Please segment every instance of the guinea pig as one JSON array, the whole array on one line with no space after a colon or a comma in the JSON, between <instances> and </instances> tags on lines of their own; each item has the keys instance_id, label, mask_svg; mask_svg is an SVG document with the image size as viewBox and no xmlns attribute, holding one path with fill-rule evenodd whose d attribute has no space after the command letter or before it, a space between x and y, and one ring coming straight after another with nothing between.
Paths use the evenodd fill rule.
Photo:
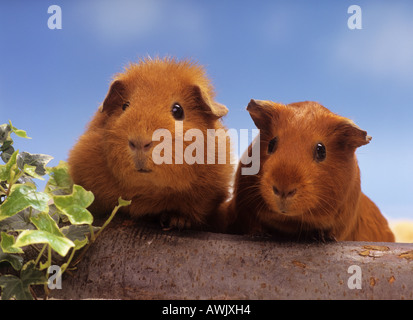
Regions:
<instances>
[{"instance_id":1,"label":"guinea pig","mask_svg":"<svg viewBox=\"0 0 413 320\"><path fill-rule=\"evenodd\" d=\"M307 101L286 105L268 101L251 100L247 108L261 135L249 146L250 151L253 144L258 142L260 149L260 171L255 175L243 175L241 169L246 166L240 162L236 175L232 201L228 205L231 232L252 233L268 233L284 239L296 240L381 241L393 242L395 238L387 222L376 205L361 191L360 180L360 172L355 152L357 148L370 142L371 138L350 120L335 114L316 102Z\"/></svg>"},{"instance_id":2,"label":"guinea pig","mask_svg":"<svg viewBox=\"0 0 413 320\"><path fill-rule=\"evenodd\" d=\"M70 173L74 182L93 192L96 199L90 210L96 215L109 213L116 205L119 197L132 201L131 205L123 209L132 217L155 216L160 219L163 226L171 228L184 228L206 226L219 217L214 216L223 201L227 198L229 185L233 174L233 166L230 162L231 153L230 142L221 119L229 111L225 106L214 101L214 89L202 66L188 60L180 61L170 58L148 58L129 65L124 72L116 75L102 104L90 122L85 132L70 151L68 161ZM220 138L224 136L224 151Z\"/></svg>"}]
</instances>

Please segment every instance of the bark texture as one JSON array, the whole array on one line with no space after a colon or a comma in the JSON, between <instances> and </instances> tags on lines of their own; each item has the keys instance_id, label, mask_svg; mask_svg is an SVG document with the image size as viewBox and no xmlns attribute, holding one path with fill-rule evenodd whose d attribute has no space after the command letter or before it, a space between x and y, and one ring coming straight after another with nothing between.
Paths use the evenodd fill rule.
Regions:
<instances>
[{"instance_id":1,"label":"bark texture","mask_svg":"<svg viewBox=\"0 0 413 320\"><path fill-rule=\"evenodd\" d=\"M308 243L278 242L273 239L195 231L162 231L160 227L149 225L140 225L135 222L128 221L113 221L83 258L73 276L64 276L61 289L52 290L51 297L61 299L243 299L413 299L413 244L352 242ZM362 289L350 288L357 286L357 276Z\"/></svg>"}]
</instances>

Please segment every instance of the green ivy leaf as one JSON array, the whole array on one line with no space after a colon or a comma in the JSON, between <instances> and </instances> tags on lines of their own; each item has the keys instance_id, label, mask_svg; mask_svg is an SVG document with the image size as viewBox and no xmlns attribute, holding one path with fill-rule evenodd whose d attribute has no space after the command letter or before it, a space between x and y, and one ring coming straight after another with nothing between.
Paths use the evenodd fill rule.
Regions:
<instances>
[{"instance_id":1,"label":"green ivy leaf","mask_svg":"<svg viewBox=\"0 0 413 320\"><path fill-rule=\"evenodd\" d=\"M17 156L19 152L17 149L11 156L8 161L5 165L0 165L0 179L1 181L5 181L10 180L11 175L11 171L14 170L15 173L18 173L18 168L15 169L16 162Z\"/></svg>"},{"instance_id":2,"label":"green ivy leaf","mask_svg":"<svg viewBox=\"0 0 413 320\"><path fill-rule=\"evenodd\" d=\"M53 157L48 155L40 154L31 154L27 152L23 152L18 155L17 160L17 164L20 169L20 170L24 170L26 164L30 168L34 167L34 173L37 175L35 176L29 173L32 177L38 178L39 176L43 176L45 175L47 171L45 165L53 159Z\"/></svg>"},{"instance_id":3,"label":"green ivy leaf","mask_svg":"<svg viewBox=\"0 0 413 320\"><path fill-rule=\"evenodd\" d=\"M24 138L31 139L31 137L28 137L26 131L17 129L17 128L13 126L10 120L9 119L9 124L12 132L16 134L19 137Z\"/></svg>"},{"instance_id":4,"label":"green ivy leaf","mask_svg":"<svg viewBox=\"0 0 413 320\"><path fill-rule=\"evenodd\" d=\"M74 241L75 245L75 250L78 250L85 246L89 242L88 238L84 238L83 240L79 240L77 239Z\"/></svg>"},{"instance_id":5,"label":"green ivy leaf","mask_svg":"<svg viewBox=\"0 0 413 320\"><path fill-rule=\"evenodd\" d=\"M18 300L33 300L33 297L30 292L29 287L25 288L21 279L15 276L11 275L0 276L0 286L2 289L1 300L10 300L11 298L15 298Z\"/></svg>"},{"instance_id":6,"label":"green ivy leaf","mask_svg":"<svg viewBox=\"0 0 413 320\"><path fill-rule=\"evenodd\" d=\"M43 284L47 283L47 280L43 272L36 268L34 261L30 261L23 266L20 274L20 278L12 275L5 275L0 277L0 285L2 288L2 300L9 300L13 298L19 300L33 300L29 287L32 285Z\"/></svg>"},{"instance_id":7,"label":"green ivy leaf","mask_svg":"<svg viewBox=\"0 0 413 320\"><path fill-rule=\"evenodd\" d=\"M35 217L30 218L30 221L35 225L38 230L46 231L54 235L64 237L64 235L60 230L55 220L53 220L51 216L47 213L45 212L41 212Z\"/></svg>"},{"instance_id":8,"label":"green ivy leaf","mask_svg":"<svg viewBox=\"0 0 413 320\"><path fill-rule=\"evenodd\" d=\"M125 200L120 197L118 200L118 205L119 209L121 207L128 206L130 205L132 201L130 200Z\"/></svg>"},{"instance_id":9,"label":"green ivy leaf","mask_svg":"<svg viewBox=\"0 0 413 320\"><path fill-rule=\"evenodd\" d=\"M4 253L0 247L0 263L3 262L8 262L15 270L19 270L22 268L23 262L23 257L20 256L15 254Z\"/></svg>"},{"instance_id":10,"label":"green ivy leaf","mask_svg":"<svg viewBox=\"0 0 413 320\"><path fill-rule=\"evenodd\" d=\"M12 145L13 142L11 141L6 141L0 149L1 153L1 159L6 163L9 161L12 155L15 151L14 147Z\"/></svg>"},{"instance_id":11,"label":"green ivy leaf","mask_svg":"<svg viewBox=\"0 0 413 320\"><path fill-rule=\"evenodd\" d=\"M1 299L4 300L9 300L15 298L18 300L33 300L33 297L30 292L29 287L25 288L21 279L13 275L4 275L0 277L0 287L2 288L2 292Z\"/></svg>"},{"instance_id":12,"label":"green ivy leaf","mask_svg":"<svg viewBox=\"0 0 413 320\"><path fill-rule=\"evenodd\" d=\"M53 187L54 189L58 188L59 189L63 189L69 192L70 192L71 189L73 184L71 177L69 173L69 168L67 163L63 161L60 161L58 165L54 167L48 167L46 168L48 173L50 177L48 183L48 188Z\"/></svg>"},{"instance_id":13,"label":"green ivy leaf","mask_svg":"<svg viewBox=\"0 0 413 320\"><path fill-rule=\"evenodd\" d=\"M48 211L48 202L50 198L46 193L40 192L36 192L36 189L31 186L27 185L13 185L10 195L6 199L0 207L0 221L6 218L10 217L19 212L31 206L33 208L39 211Z\"/></svg>"},{"instance_id":14,"label":"green ivy leaf","mask_svg":"<svg viewBox=\"0 0 413 320\"><path fill-rule=\"evenodd\" d=\"M13 247L14 243L15 243L15 239L13 235L10 235L4 232L1 232L1 239L0 246L3 252L6 253L13 253L11 254L19 253L19 254L23 253L23 250L22 249Z\"/></svg>"},{"instance_id":15,"label":"green ivy leaf","mask_svg":"<svg viewBox=\"0 0 413 320\"><path fill-rule=\"evenodd\" d=\"M74 247L76 245L72 241L67 238L63 236L59 236L46 231L40 230L26 230L20 233L15 242L14 247L22 247L33 244L40 243L45 243L49 244L52 248L56 252L63 257L66 255L70 248Z\"/></svg>"},{"instance_id":16,"label":"green ivy leaf","mask_svg":"<svg viewBox=\"0 0 413 320\"><path fill-rule=\"evenodd\" d=\"M9 142L11 141L12 143L12 140L10 136L11 130L9 124L4 124L0 125L0 144L4 144L7 140Z\"/></svg>"},{"instance_id":17,"label":"green ivy leaf","mask_svg":"<svg viewBox=\"0 0 413 320\"><path fill-rule=\"evenodd\" d=\"M94 200L94 196L92 192L86 190L82 187L78 185L74 185L72 194L68 195L57 196L53 196L54 203L59 210L65 215L67 216L71 224L86 224L90 225L93 221L93 216L86 208L92 204Z\"/></svg>"},{"instance_id":18,"label":"green ivy leaf","mask_svg":"<svg viewBox=\"0 0 413 320\"><path fill-rule=\"evenodd\" d=\"M36 173L36 168L37 167L26 164L24 164L23 172L31 177L36 178L40 180L44 180L44 178Z\"/></svg>"},{"instance_id":19,"label":"green ivy leaf","mask_svg":"<svg viewBox=\"0 0 413 320\"><path fill-rule=\"evenodd\" d=\"M83 241L86 237L86 235L90 233L90 226L88 225L70 225L68 226L62 227L60 230L64 235L72 241L75 242L75 240ZM97 232L100 228L101 227L92 227L94 232Z\"/></svg>"},{"instance_id":20,"label":"green ivy leaf","mask_svg":"<svg viewBox=\"0 0 413 320\"><path fill-rule=\"evenodd\" d=\"M32 223L30 220L31 217L36 215L40 212L31 208L26 208L26 209L12 216L1 221L0 222L0 231L16 231L29 230L36 229L36 228Z\"/></svg>"}]
</instances>

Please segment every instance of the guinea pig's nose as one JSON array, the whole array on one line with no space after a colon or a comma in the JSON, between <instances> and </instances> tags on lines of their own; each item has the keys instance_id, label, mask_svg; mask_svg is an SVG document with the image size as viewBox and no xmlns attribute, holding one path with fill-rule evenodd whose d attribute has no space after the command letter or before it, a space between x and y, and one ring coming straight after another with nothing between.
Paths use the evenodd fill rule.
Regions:
<instances>
[{"instance_id":1,"label":"guinea pig's nose","mask_svg":"<svg viewBox=\"0 0 413 320\"><path fill-rule=\"evenodd\" d=\"M292 197L296 194L297 190L296 188L288 190L281 190L281 191L275 186L273 186L273 190L274 194L281 197L282 198L287 198Z\"/></svg>"},{"instance_id":2,"label":"guinea pig's nose","mask_svg":"<svg viewBox=\"0 0 413 320\"><path fill-rule=\"evenodd\" d=\"M150 151L150 150L152 146L152 140L134 139L130 139L129 142L129 146L132 151L141 151L146 152Z\"/></svg>"}]
</instances>

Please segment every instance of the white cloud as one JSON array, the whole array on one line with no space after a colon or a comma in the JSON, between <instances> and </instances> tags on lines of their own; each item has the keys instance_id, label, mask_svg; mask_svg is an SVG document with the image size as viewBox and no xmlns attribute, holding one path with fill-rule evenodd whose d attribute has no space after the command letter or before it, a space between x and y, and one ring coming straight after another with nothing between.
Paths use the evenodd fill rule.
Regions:
<instances>
[{"instance_id":1,"label":"white cloud","mask_svg":"<svg viewBox=\"0 0 413 320\"><path fill-rule=\"evenodd\" d=\"M353 70L355 75L359 73L367 74L372 77L389 77L401 79L412 78L413 72L413 43L412 39L413 29L413 21L411 13L411 7L398 6L389 1L386 5L375 3L371 6L361 6L362 10L362 14L363 30L346 30L342 35L338 37L333 50L333 59L337 59L339 64L343 64Z\"/></svg>"}]
</instances>

